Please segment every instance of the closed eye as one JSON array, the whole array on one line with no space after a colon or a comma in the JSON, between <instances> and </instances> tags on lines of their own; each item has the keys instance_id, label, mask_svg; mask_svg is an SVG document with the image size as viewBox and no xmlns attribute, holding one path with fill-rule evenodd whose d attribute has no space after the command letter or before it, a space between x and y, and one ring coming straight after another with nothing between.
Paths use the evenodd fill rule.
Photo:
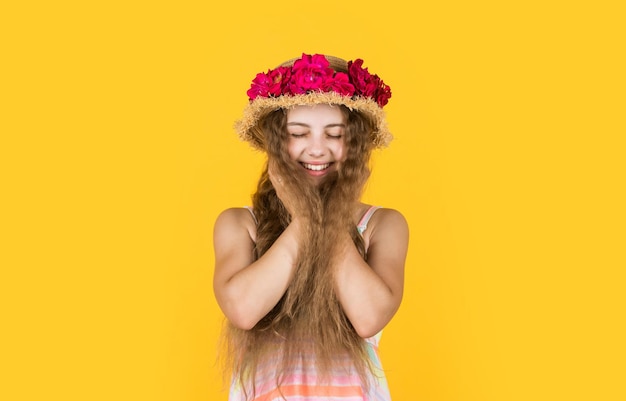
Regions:
<instances>
[{"instance_id":1,"label":"closed eye","mask_svg":"<svg viewBox=\"0 0 626 401\"><path fill-rule=\"evenodd\" d=\"M340 128L338 129L334 127L333 129L327 129L325 132L327 137L333 139L339 139L343 137L344 131L344 130Z\"/></svg>"}]
</instances>

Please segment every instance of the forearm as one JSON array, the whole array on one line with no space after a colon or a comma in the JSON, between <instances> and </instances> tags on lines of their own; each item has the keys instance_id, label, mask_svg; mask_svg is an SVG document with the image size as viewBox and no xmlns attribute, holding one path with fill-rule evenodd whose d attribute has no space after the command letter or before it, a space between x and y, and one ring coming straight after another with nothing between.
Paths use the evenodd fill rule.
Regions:
<instances>
[{"instance_id":1,"label":"forearm","mask_svg":"<svg viewBox=\"0 0 626 401\"><path fill-rule=\"evenodd\" d=\"M347 234L346 237L341 243L335 274L336 291L340 302L345 312L358 334L362 337L371 337L380 331L391 319L397 310L400 302L401 294L394 293L381 277L369 266L359 253Z\"/></svg>"},{"instance_id":2,"label":"forearm","mask_svg":"<svg viewBox=\"0 0 626 401\"><path fill-rule=\"evenodd\" d=\"M299 221L294 220L285 230L263 256L248 266L240 270L227 280L222 286L220 306L230 321L238 327L245 329L250 329L276 305L287 289L293 277L298 256L299 244L299 234L301 225Z\"/></svg>"}]
</instances>

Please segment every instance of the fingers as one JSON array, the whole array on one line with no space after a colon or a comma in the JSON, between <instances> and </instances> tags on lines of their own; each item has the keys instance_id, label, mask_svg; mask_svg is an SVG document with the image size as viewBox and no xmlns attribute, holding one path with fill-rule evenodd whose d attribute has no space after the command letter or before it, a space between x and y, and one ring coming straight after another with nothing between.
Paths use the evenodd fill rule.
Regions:
<instances>
[{"instance_id":1,"label":"fingers","mask_svg":"<svg viewBox=\"0 0 626 401\"><path fill-rule=\"evenodd\" d=\"M276 192L277 196L281 202L285 207L289 213L293 215L293 209L292 205L294 201L294 195L290 189L291 187L288 182L288 180L284 180L282 175L277 174L280 170L276 167L274 163L270 162L268 169L269 178Z\"/></svg>"}]
</instances>

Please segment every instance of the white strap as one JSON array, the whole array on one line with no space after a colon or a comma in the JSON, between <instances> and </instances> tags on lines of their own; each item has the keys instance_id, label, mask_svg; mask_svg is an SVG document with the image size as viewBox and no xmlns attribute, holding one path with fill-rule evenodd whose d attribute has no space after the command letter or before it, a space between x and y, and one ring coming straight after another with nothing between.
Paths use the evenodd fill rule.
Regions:
<instances>
[{"instance_id":1,"label":"white strap","mask_svg":"<svg viewBox=\"0 0 626 401\"><path fill-rule=\"evenodd\" d=\"M380 206L371 206L362 217L357 226L357 229L361 235L362 234L367 228L368 223L375 211L381 208Z\"/></svg>"},{"instance_id":2,"label":"white strap","mask_svg":"<svg viewBox=\"0 0 626 401\"><path fill-rule=\"evenodd\" d=\"M257 226L258 224L258 222L253 210L254 209L250 206L244 206L250 213L251 214L254 221Z\"/></svg>"}]
</instances>

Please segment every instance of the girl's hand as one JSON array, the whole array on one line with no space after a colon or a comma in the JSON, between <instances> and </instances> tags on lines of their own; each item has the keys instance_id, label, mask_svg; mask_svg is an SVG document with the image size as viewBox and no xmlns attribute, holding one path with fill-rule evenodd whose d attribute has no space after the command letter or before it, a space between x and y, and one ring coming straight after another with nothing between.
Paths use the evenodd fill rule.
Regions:
<instances>
[{"instance_id":1,"label":"girl's hand","mask_svg":"<svg viewBox=\"0 0 626 401\"><path fill-rule=\"evenodd\" d=\"M278 170L275 165L275 162L269 161L268 171L269 177L276 192L278 197L281 201L293 219L298 215L301 210L301 208L297 206L299 200L297 194L292 191L283 178L277 172Z\"/></svg>"}]
</instances>

